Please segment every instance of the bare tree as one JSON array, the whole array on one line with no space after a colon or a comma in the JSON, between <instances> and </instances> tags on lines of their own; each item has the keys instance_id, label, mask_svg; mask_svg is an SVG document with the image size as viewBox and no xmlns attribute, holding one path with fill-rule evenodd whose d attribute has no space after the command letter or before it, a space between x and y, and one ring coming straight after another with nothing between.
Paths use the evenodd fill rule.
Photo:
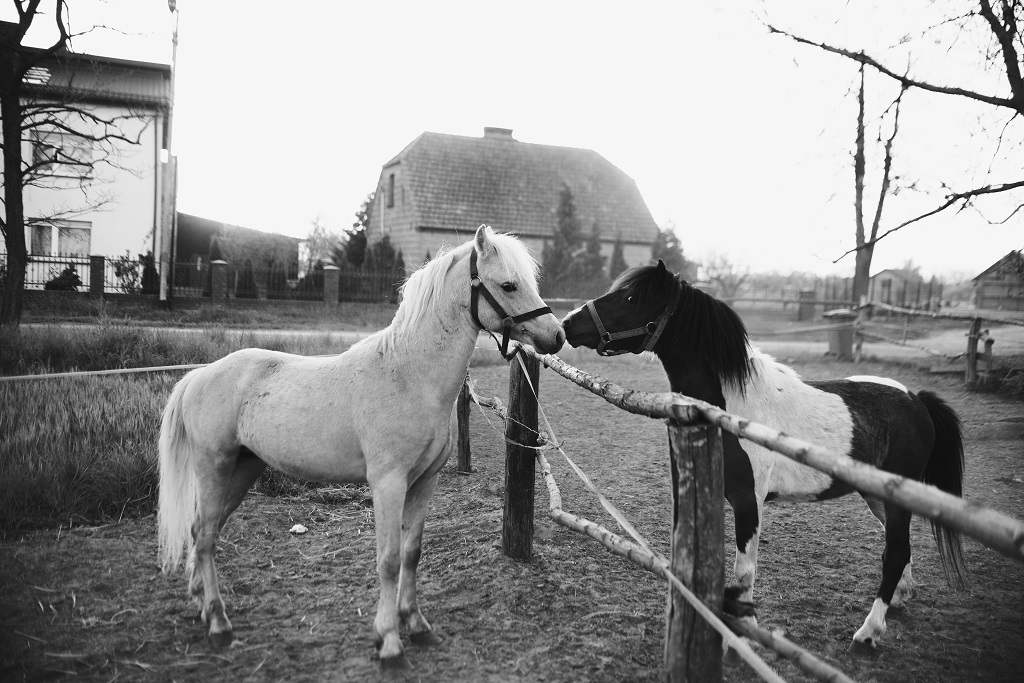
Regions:
<instances>
[{"instance_id":1,"label":"bare tree","mask_svg":"<svg viewBox=\"0 0 1024 683\"><path fill-rule=\"evenodd\" d=\"M727 301L731 301L735 299L740 288L750 275L749 267L743 267L729 259L726 255L712 251L700 264L705 279L715 286L717 296Z\"/></svg>"},{"instance_id":2,"label":"bare tree","mask_svg":"<svg viewBox=\"0 0 1024 683\"><path fill-rule=\"evenodd\" d=\"M1003 127L1004 133L1015 119L1024 114L1024 82L1021 59L1024 47L1024 0L978 0L959 4L964 6L963 11L953 11L941 25L946 28L958 28L960 35L987 36L989 40L977 40L979 64L1000 71L1008 91L998 95L986 93L960 85L944 85L900 71L862 50L846 48L811 39L768 24L771 33L788 37L800 44L810 46L860 64L899 84L902 93L913 90L949 98L961 98L988 105L1010 115ZM870 236L863 240L859 239L855 248L844 253L870 251L879 240L903 228L953 208L960 210L972 205L979 198L999 194L1016 197L1024 186L1024 179L1001 181L961 189L954 189L955 184L944 185L944 197L931 209L883 230L873 223ZM1016 201L1017 205L1007 216L993 223L1005 223L1024 207L1024 202ZM863 225L858 223L858 232L863 231Z\"/></svg>"},{"instance_id":3,"label":"bare tree","mask_svg":"<svg viewBox=\"0 0 1024 683\"><path fill-rule=\"evenodd\" d=\"M865 81L864 64L860 68L860 77L858 93L858 110L854 159L854 171L855 191L854 195L856 252L853 288L853 300L857 302L868 293L871 261L881 225L884 205L890 190L892 179L893 148L899 129L900 106L906 87L902 87L898 96L890 108L893 113L893 120L891 134L884 142L884 156L878 195L869 233L865 232L864 199L866 172L865 111Z\"/></svg>"},{"instance_id":4,"label":"bare tree","mask_svg":"<svg viewBox=\"0 0 1024 683\"><path fill-rule=\"evenodd\" d=\"M76 35L68 30L68 4L66 0L54 0L52 17L58 32L58 38L45 50L22 45L29 28L40 15L41 0L12 0L19 18L16 23L0 22L0 116L2 120L3 190L0 226L7 252L7 277L0 305L0 326L17 327L20 322L28 256L25 234L33 225L71 218L101 206L112 198L92 172L96 167L104 164L130 171L119 163L123 146L139 144L146 122L140 114L101 116L71 84L61 90L45 82L46 65L59 58ZM51 171L56 165L64 170L64 178L58 187L69 192L69 200L44 215L25 216L24 191L26 187L55 187ZM31 143L32 155L26 159L23 153L23 142Z\"/></svg>"}]
</instances>

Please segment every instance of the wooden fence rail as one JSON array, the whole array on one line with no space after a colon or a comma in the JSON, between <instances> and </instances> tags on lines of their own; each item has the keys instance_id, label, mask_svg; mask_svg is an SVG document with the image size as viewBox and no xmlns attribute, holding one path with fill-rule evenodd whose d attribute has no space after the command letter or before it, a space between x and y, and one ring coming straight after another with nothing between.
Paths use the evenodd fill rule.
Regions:
<instances>
[{"instance_id":1,"label":"wooden fence rail","mask_svg":"<svg viewBox=\"0 0 1024 683\"><path fill-rule=\"evenodd\" d=\"M543 365L607 400L614 405L653 406L651 417L674 417L677 412L696 410L706 420L737 436L752 441L841 480L859 490L903 507L923 517L938 521L950 528L964 534L1017 561L1024 561L1024 522L993 509L971 503L926 484L891 474L758 423L736 416L705 402L670 393L658 394L626 390L567 364L555 355L537 356ZM522 347L526 355L537 355L530 347Z\"/></svg>"},{"instance_id":2,"label":"wooden fence rail","mask_svg":"<svg viewBox=\"0 0 1024 683\"><path fill-rule=\"evenodd\" d=\"M502 549L511 556L529 559L532 550L533 506L532 467L524 468L525 460L540 459L551 496L551 517L559 523L600 540L606 547L669 579L671 586L683 581L679 590L670 589L665 657L667 678L671 681L721 681L722 634L706 615L720 612L724 585L724 491L720 428L829 474L861 491L938 522L1016 560L1024 562L1024 523L993 509L973 504L928 485L891 474L760 424L735 416L713 405L677 394L633 391L569 365L556 356L536 354L531 347L518 346L523 363L513 362L510 378L510 403L506 424L506 508L503 523ZM545 459L536 449L538 433L536 394L541 364L627 412L667 419L672 466L673 518L672 558L665 567L665 559L588 521L565 513ZM772 634L749 632L754 637L822 680L850 680L821 661L789 642L774 641ZM683 585L705 603L698 607L683 597ZM776 681L778 676L769 671L765 676Z\"/></svg>"}]
</instances>

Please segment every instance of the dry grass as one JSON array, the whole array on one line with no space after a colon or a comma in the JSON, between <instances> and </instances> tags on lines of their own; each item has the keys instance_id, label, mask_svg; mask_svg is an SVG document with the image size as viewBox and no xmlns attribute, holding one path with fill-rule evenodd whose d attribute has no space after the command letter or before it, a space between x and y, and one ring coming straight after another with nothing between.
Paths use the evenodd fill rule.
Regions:
<instances>
[{"instance_id":1,"label":"dry grass","mask_svg":"<svg viewBox=\"0 0 1024 683\"><path fill-rule=\"evenodd\" d=\"M124 517L149 514L154 509L157 477L156 449L161 411L172 388L183 373L177 371L132 375L0 382L0 499L0 534L29 527L108 522ZM254 333L224 330L171 332L120 325L105 325L96 327L52 326L24 329L17 335L6 333L0 342L4 351L0 364L0 374L9 375L207 363L238 349L258 345ZM306 355L336 354L348 346L325 333L260 338L259 346ZM305 485L278 473L267 473L258 488L268 494L293 492Z\"/></svg>"}]
</instances>

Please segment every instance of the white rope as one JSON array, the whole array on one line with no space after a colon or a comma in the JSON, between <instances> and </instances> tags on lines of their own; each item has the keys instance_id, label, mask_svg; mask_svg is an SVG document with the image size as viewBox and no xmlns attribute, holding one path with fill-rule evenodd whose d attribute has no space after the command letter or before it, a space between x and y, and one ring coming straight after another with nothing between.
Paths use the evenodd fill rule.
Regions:
<instances>
[{"instance_id":1,"label":"white rope","mask_svg":"<svg viewBox=\"0 0 1024 683\"><path fill-rule=\"evenodd\" d=\"M520 353L515 353L533 394L553 444L589 489L595 493L602 505L639 546L659 560L666 563L666 569L662 575L721 636L725 647L731 647L765 680L774 683L787 683L760 658L750 647L748 643L738 636L669 570L664 557L650 548L646 541L616 507L601 494L586 475L571 459L562 448L544 411Z\"/></svg>"}]
</instances>

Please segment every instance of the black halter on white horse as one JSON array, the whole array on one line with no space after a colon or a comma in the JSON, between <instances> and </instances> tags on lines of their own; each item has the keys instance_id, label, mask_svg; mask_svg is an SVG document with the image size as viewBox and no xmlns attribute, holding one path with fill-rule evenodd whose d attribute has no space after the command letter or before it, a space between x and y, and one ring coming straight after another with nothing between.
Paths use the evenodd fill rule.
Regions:
<instances>
[{"instance_id":1,"label":"black halter on white horse","mask_svg":"<svg viewBox=\"0 0 1024 683\"><path fill-rule=\"evenodd\" d=\"M472 291L471 298L471 315L474 322L482 329L487 330L486 326L481 323L478 317L478 307L479 295L483 296L502 320L503 330L503 335L499 350L505 360L509 360L516 354L508 354L507 349L511 331L514 325L527 321L552 312L550 307L544 306L516 316L509 315L481 281L478 271L476 251L472 251L470 258L470 274Z\"/></svg>"},{"instance_id":2,"label":"black halter on white horse","mask_svg":"<svg viewBox=\"0 0 1024 683\"><path fill-rule=\"evenodd\" d=\"M653 350L672 316L674 315L680 299L680 287L672 287L670 293L670 299L666 307L655 320L649 322L642 326L622 331L608 332L601 319L593 300L589 300L585 306L600 335L600 341L595 349L598 354L604 356L611 356L629 353L636 353ZM639 336L645 336L641 347L637 350L625 348L616 350L607 349L608 344L617 340L633 338Z\"/></svg>"}]
</instances>

